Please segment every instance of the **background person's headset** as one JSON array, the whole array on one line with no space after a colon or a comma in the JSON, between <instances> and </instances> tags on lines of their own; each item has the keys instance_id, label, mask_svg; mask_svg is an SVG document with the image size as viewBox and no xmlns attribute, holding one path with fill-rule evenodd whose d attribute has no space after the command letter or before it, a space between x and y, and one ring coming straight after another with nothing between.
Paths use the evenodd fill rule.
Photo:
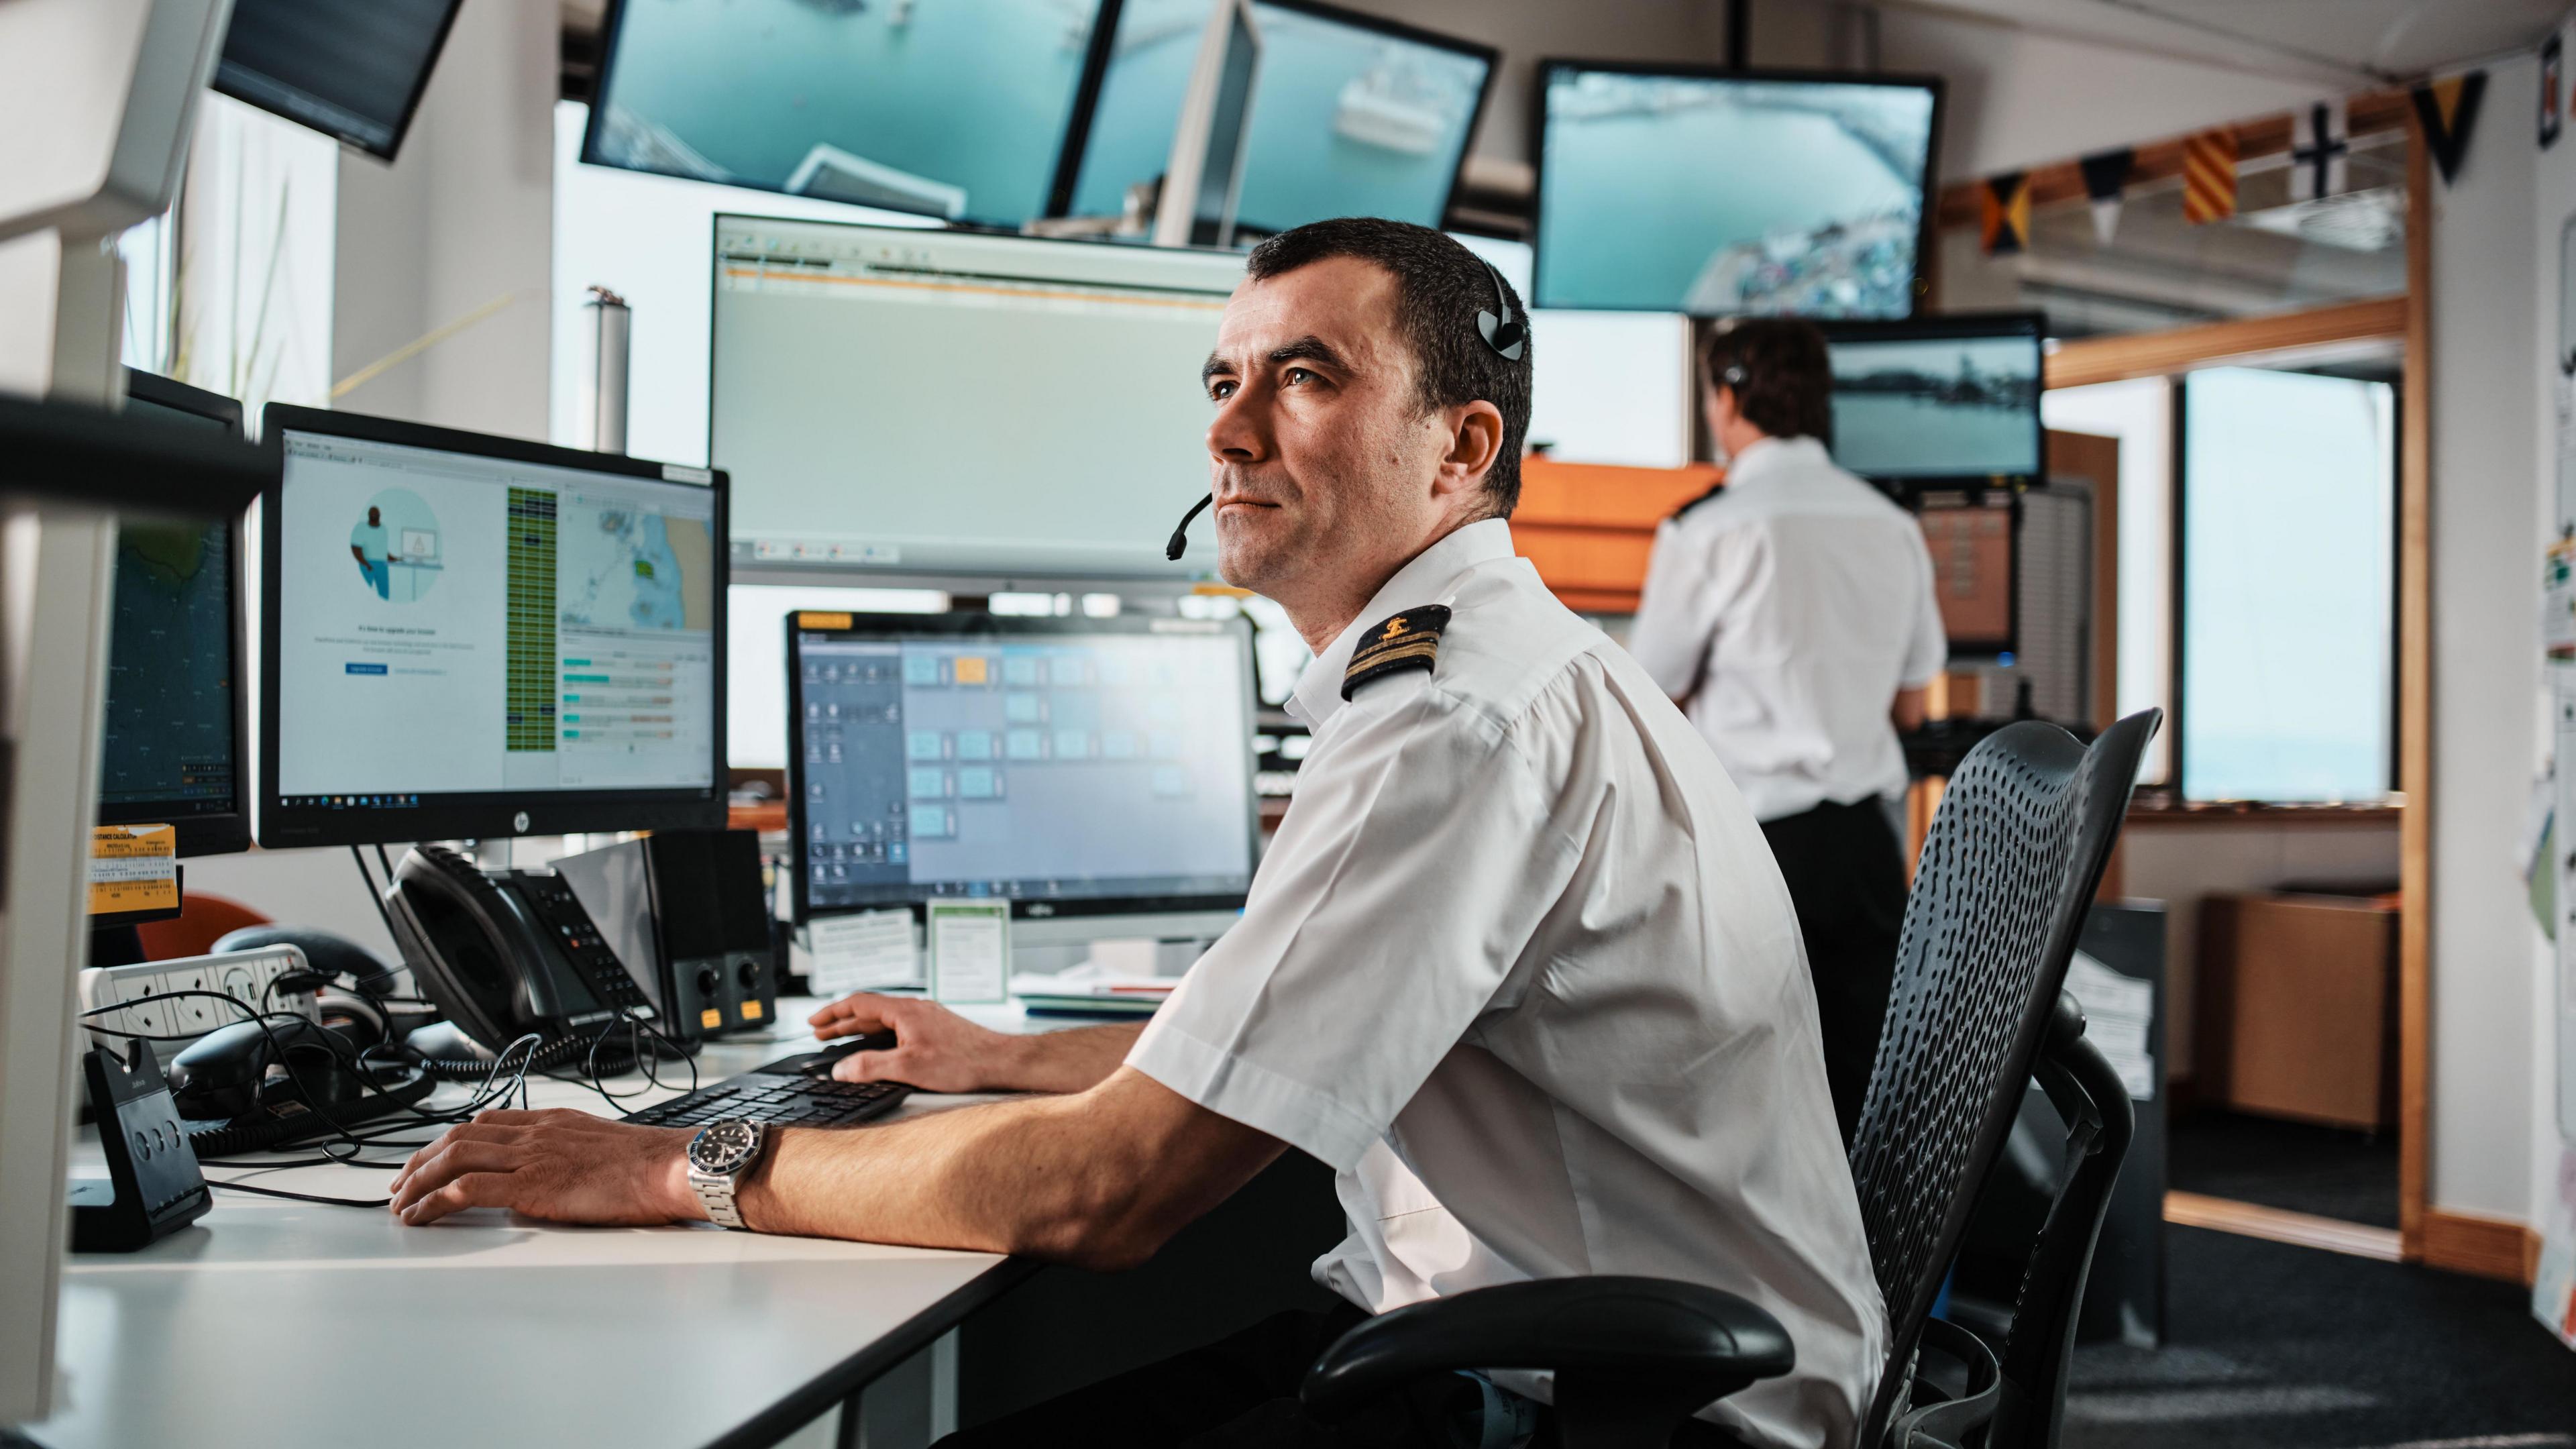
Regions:
<instances>
[{"instance_id":1,"label":"background person's headset","mask_svg":"<svg viewBox=\"0 0 2576 1449\"><path fill-rule=\"evenodd\" d=\"M1490 349L1507 361L1519 362L1525 356L1528 334L1525 315L1514 317L1509 291L1499 271L1490 263L1479 260L1489 275L1495 294L1495 309L1478 311L1476 319L1479 336ZM1213 504L1211 492L1187 511L1167 543L1167 560L1178 561L1187 548L1187 528L1198 516Z\"/></svg>"}]
</instances>

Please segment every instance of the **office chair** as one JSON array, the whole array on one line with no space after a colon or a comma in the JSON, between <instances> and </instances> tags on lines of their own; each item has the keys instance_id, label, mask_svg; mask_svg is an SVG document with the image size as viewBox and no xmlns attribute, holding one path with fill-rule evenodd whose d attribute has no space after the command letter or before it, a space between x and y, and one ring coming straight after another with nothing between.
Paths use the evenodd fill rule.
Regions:
<instances>
[{"instance_id":1,"label":"office chair","mask_svg":"<svg viewBox=\"0 0 2576 1449\"><path fill-rule=\"evenodd\" d=\"M1871 1257L1889 1316L1888 1367L1861 1424L1864 1449L1967 1445L2011 1449L2054 1444L2084 1277L2133 1120L2117 1074L2082 1037L2082 1016L2060 989L2122 820L2141 755L2161 716L2151 709L2118 722L2088 749L2058 727L2017 723L1979 743L1952 777L1925 843L1905 915L1886 1025L1850 1158ZM1392 1311L1355 1326L1321 1356L1301 1388L1308 1407L1330 1420L1417 1374L1495 1368L1553 1371L1555 1411L1563 1449L1659 1449L1695 1410L1793 1366L1794 1346L1773 1317L1745 1300L1702 1284L1609 1276L1548 1279L1482 1289ZM2034 1244L2002 1360L1977 1336L1930 1315L1981 1184L1995 1162L2034 1074L2070 1124L2070 1151L2077 1156ZM1965 1366L1965 1391L1953 1396L1916 1374L1925 1347Z\"/></svg>"}]
</instances>

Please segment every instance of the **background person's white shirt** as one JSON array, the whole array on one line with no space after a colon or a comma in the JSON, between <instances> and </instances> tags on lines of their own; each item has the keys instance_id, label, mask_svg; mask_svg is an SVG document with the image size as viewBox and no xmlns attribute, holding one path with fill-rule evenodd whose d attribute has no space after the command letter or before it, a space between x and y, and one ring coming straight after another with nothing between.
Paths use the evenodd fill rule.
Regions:
<instances>
[{"instance_id":1,"label":"background person's white shirt","mask_svg":"<svg viewBox=\"0 0 2576 1449\"><path fill-rule=\"evenodd\" d=\"M1947 655L1929 554L1917 521L1867 483L1834 465L1820 441L1800 437L1759 441L1730 462L1724 491L1660 526L1627 649L1668 695L1689 695L1688 713L1760 820L1776 820L1820 806L1902 794L1908 777L1889 710L1899 689L1925 686L1942 670Z\"/></svg>"},{"instance_id":2,"label":"background person's white shirt","mask_svg":"<svg viewBox=\"0 0 2576 1449\"><path fill-rule=\"evenodd\" d=\"M1812 992L1790 900L1754 817L1669 700L1632 660L1548 593L1499 520L1461 528L1409 563L1302 676L1290 707L1315 730L1292 806L1254 880L1243 917L1189 973L1126 1060L1183 1096L1308 1152L1334 1168L1353 1235L1315 1265L1319 1282L1373 1312L1497 1283L1566 1275L1637 1274L1697 1281L1740 1294L1777 1315L1796 1344L1796 1370L1713 1406L1704 1416L1758 1445L1847 1445L1883 1366L1885 1318L1824 1073ZM1431 672L1401 672L1339 695L1359 635L1401 611L1438 602L1454 609ZM1543 1379L1496 1376L1543 1395Z\"/></svg>"}]
</instances>

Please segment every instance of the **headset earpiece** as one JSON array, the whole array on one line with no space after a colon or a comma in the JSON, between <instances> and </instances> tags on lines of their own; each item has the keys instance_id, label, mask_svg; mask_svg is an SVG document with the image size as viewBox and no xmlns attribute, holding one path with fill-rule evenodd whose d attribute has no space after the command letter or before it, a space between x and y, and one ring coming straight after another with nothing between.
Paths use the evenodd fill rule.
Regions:
<instances>
[{"instance_id":1,"label":"headset earpiece","mask_svg":"<svg viewBox=\"0 0 2576 1449\"><path fill-rule=\"evenodd\" d=\"M1490 264L1485 263L1496 294L1496 311L1480 310L1477 315L1479 332L1486 344L1506 360L1519 361L1524 355L1527 330L1523 322L1513 318L1507 289L1499 271Z\"/></svg>"}]
</instances>

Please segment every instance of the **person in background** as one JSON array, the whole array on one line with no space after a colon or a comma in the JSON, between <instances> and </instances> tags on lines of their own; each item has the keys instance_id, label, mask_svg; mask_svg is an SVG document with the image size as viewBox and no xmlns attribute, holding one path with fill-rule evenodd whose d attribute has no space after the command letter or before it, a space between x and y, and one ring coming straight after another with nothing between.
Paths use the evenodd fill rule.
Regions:
<instances>
[{"instance_id":1,"label":"person in background","mask_svg":"<svg viewBox=\"0 0 2576 1449\"><path fill-rule=\"evenodd\" d=\"M1794 900L1817 996L1830 1086L1846 1144L1859 1122L1887 1004L1906 895L1906 868L1889 809L1908 782L1897 732L1921 725L1927 686L1945 665L1947 648L1922 531L1907 512L1829 458L1832 377L1823 335L1804 321L1758 318L1712 334L1704 350L1703 411L1727 479L1659 527L1628 650L1683 708L1759 818Z\"/></svg>"}]
</instances>

